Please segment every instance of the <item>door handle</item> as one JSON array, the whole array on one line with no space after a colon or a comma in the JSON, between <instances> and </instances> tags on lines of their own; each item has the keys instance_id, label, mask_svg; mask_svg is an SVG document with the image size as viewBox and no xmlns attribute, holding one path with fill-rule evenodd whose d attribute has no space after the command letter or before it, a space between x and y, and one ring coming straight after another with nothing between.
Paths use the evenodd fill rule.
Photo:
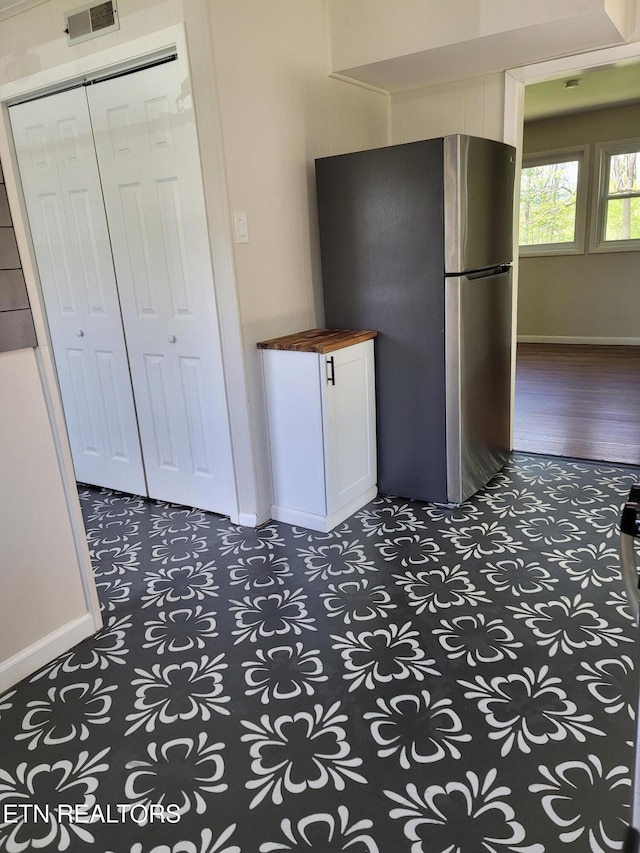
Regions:
<instances>
[{"instance_id":1,"label":"door handle","mask_svg":"<svg viewBox=\"0 0 640 853\"><path fill-rule=\"evenodd\" d=\"M169 335L168 338L169 343L175 343L177 339L175 335Z\"/></svg>"},{"instance_id":2,"label":"door handle","mask_svg":"<svg viewBox=\"0 0 640 853\"><path fill-rule=\"evenodd\" d=\"M85 336L84 335L84 330L80 329L79 328L76 332L76 336L81 337Z\"/></svg>"},{"instance_id":3,"label":"door handle","mask_svg":"<svg viewBox=\"0 0 640 853\"><path fill-rule=\"evenodd\" d=\"M327 370L327 382L332 385L335 385L335 368L334 357L330 357L326 360Z\"/></svg>"}]
</instances>

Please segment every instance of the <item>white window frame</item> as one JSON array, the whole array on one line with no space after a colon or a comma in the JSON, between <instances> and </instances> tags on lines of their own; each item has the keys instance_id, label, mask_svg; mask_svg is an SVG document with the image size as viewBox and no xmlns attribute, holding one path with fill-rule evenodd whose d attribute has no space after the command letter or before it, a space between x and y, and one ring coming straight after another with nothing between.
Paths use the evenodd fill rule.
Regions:
<instances>
[{"instance_id":1,"label":"white window frame","mask_svg":"<svg viewBox=\"0 0 640 853\"><path fill-rule=\"evenodd\" d=\"M593 195L593 206L589 252L594 253L629 251L640 251L640 238L633 238L622 240L605 240L604 236L607 202L610 196L608 192L610 156L636 150L640 152L640 137L628 139L597 143L595 147L596 167L594 176Z\"/></svg>"},{"instance_id":2,"label":"white window frame","mask_svg":"<svg viewBox=\"0 0 640 853\"><path fill-rule=\"evenodd\" d=\"M531 153L523 156L522 168L535 167L573 160L578 160L578 174L576 199L575 239L569 242L526 245L519 245L519 253L521 257L556 255L573 255L585 253L586 237L586 223L589 167L589 145L582 145Z\"/></svg>"}]
</instances>

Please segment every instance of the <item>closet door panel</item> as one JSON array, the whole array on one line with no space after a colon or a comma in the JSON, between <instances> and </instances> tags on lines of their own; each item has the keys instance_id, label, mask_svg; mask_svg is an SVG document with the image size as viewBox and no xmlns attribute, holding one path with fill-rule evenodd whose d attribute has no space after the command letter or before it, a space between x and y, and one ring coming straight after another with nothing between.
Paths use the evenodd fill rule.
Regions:
<instances>
[{"instance_id":1,"label":"closet door panel","mask_svg":"<svg viewBox=\"0 0 640 853\"><path fill-rule=\"evenodd\" d=\"M150 496L228 514L235 498L225 387L194 116L190 96L184 96L184 76L176 61L90 86L88 97L121 301Z\"/></svg>"},{"instance_id":2,"label":"closet door panel","mask_svg":"<svg viewBox=\"0 0 640 853\"><path fill-rule=\"evenodd\" d=\"M46 310L76 476L82 482L128 492L147 494L125 342L91 127L84 88L79 88L11 107L10 116L23 189Z\"/></svg>"}]
</instances>

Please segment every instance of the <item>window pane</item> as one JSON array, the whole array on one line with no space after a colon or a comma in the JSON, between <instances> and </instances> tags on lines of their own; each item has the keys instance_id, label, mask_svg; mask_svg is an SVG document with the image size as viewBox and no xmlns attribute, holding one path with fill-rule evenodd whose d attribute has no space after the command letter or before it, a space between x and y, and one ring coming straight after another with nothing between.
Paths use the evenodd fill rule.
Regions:
<instances>
[{"instance_id":1,"label":"window pane","mask_svg":"<svg viewBox=\"0 0 640 853\"><path fill-rule=\"evenodd\" d=\"M605 234L605 241L633 239L640 239L640 197L612 199L607 202Z\"/></svg>"},{"instance_id":2,"label":"window pane","mask_svg":"<svg viewBox=\"0 0 640 853\"><path fill-rule=\"evenodd\" d=\"M640 157L638 152L634 151L633 152L611 155L610 159L609 182L609 195L633 192L640 192Z\"/></svg>"},{"instance_id":3,"label":"window pane","mask_svg":"<svg viewBox=\"0 0 640 853\"><path fill-rule=\"evenodd\" d=\"M575 239L576 207L578 172L578 159L570 161L523 168L522 174L520 212L520 245L538 245L558 243L572 243Z\"/></svg>"}]
</instances>

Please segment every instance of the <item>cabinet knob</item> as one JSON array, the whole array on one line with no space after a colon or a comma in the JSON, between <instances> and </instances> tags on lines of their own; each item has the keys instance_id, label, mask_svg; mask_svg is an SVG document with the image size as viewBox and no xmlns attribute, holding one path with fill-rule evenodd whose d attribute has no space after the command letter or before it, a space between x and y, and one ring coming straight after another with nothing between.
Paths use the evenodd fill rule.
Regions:
<instances>
[{"instance_id":1,"label":"cabinet knob","mask_svg":"<svg viewBox=\"0 0 640 853\"><path fill-rule=\"evenodd\" d=\"M85 336L84 335L84 330L80 329L79 328L76 332L76 336L81 337Z\"/></svg>"},{"instance_id":2,"label":"cabinet knob","mask_svg":"<svg viewBox=\"0 0 640 853\"><path fill-rule=\"evenodd\" d=\"M169 343L175 343L177 339L175 335L169 335L168 338Z\"/></svg>"}]
</instances>

